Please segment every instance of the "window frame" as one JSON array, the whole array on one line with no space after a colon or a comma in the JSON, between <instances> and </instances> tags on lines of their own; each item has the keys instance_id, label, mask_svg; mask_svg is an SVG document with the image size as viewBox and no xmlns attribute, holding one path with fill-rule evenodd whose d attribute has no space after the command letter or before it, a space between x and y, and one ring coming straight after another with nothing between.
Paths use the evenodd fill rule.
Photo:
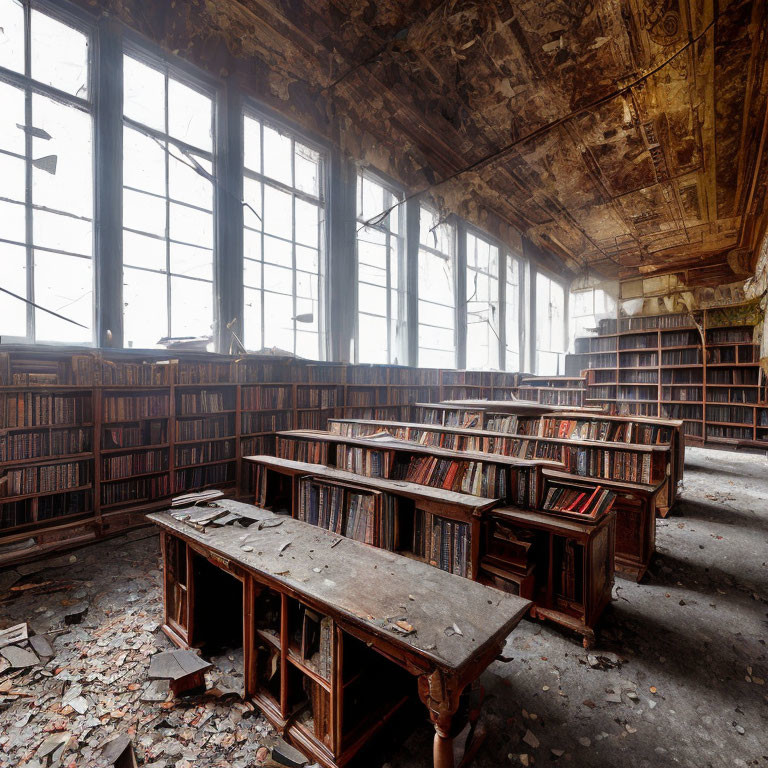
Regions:
<instances>
[{"instance_id":1,"label":"window frame","mask_svg":"<svg viewBox=\"0 0 768 768\"><path fill-rule=\"evenodd\" d=\"M392 323L405 328L407 321L406 299L407 295L406 258L407 251L406 238L406 190L374 169L358 167L355 179L355 224L354 241L355 277L354 302L355 310L354 333L354 362L360 365L360 341L359 320L361 312L359 305L359 233L365 228L372 228L384 234L387 254L386 274L387 332L387 360L386 365L404 365L407 361L407 341L402 333L398 348L394 347L396 340L392 338ZM394 198L393 208L381 221L374 224L365 224L366 220L358 210L362 180L366 178L381 187ZM393 290L389 254L393 235L389 226L390 219L394 212L398 217L397 235L395 234L398 283L394 288L398 294L398 316L393 319L391 309L391 291ZM381 317L370 313L361 313L376 317Z\"/></svg>"},{"instance_id":2,"label":"window frame","mask_svg":"<svg viewBox=\"0 0 768 768\"><path fill-rule=\"evenodd\" d=\"M564 367L568 346L569 312L569 288L568 284L548 270L542 268L537 265L534 271L531 289L534 299L532 303L532 321L534 325L534 334L533 338L534 356L533 365L536 374L540 375L538 356L540 351L558 355L558 373L553 375L563 375ZM537 286L539 274L563 289L563 327L562 331L564 344L562 351L547 349L540 349L538 343L538 324L537 320L538 310L538 293Z\"/></svg>"},{"instance_id":3,"label":"window frame","mask_svg":"<svg viewBox=\"0 0 768 768\"><path fill-rule=\"evenodd\" d=\"M465 351L469 337L468 328L469 324L468 315L470 296L470 288L468 280L468 273L471 268L469 264L468 251L466 240L467 236L471 235L498 249L498 271L496 276L497 286L496 300L499 308L498 326L496 333L498 348L498 367L469 368L465 355L464 366L467 370L498 371L504 370L506 347L504 338L506 325L505 306L506 270L506 254L509 250L509 246L483 230L467 222L464 222L463 234L465 239L465 244L463 250L464 255L463 274L463 279L465 283L463 317L464 345Z\"/></svg>"},{"instance_id":4,"label":"window frame","mask_svg":"<svg viewBox=\"0 0 768 768\"><path fill-rule=\"evenodd\" d=\"M320 213L318 243L318 316L317 320L318 348L318 360L326 360L328 356L328 307L329 290L328 279L329 227L331 147L328 143L306 133L278 116L270 109L251 98L244 98L241 104L240 123L242 129L246 116L261 122L260 151L261 173L245 168L245 132L241 129L239 174L242 184L246 177L291 195L293 208L292 223L292 236L290 241L292 248L292 298L295 318L297 297L296 280L296 238L295 203L296 197L319 206ZM294 146L298 142L320 155L318 189L320 194L316 199L307 193L264 174L264 153L263 130L265 126L289 136ZM264 310L264 253L263 246L265 234L263 217L264 199L262 194L261 230L250 230L261 235L261 288L246 287L244 270L245 260L245 242L241 249L243 272L240 289L243 300L243 343L248 350L249 344L245 326L245 289L256 290L261 293L261 325L262 347L265 333ZM291 157L291 174L295 184L295 150ZM294 347L299 324L294 320L293 325ZM241 205L244 215L245 209L245 195L243 191ZM243 215L242 227L243 233L248 228Z\"/></svg>"},{"instance_id":5,"label":"window frame","mask_svg":"<svg viewBox=\"0 0 768 768\"><path fill-rule=\"evenodd\" d=\"M421 264L421 250L427 251L430 255L443 259L449 259L452 263L452 269L453 283L452 287L453 311L453 355L454 359L452 368L456 369L458 365L459 349L458 339L459 335L458 286L459 258L458 251L459 227L453 214L447 215L443 221L439 221L438 226L445 224L449 226L451 231L451 254L446 254L439 250L421 243L421 218L423 209L434 215L439 215L439 212L425 202L419 201L419 233L416 251L417 255L417 275ZM421 325L448 330L442 327L423 322L420 305L422 302L448 308L446 305L422 298L421 291L421 282L419 278L416 298L418 318L417 327L416 353L417 365L422 367L421 354L421 345L417 339Z\"/></svg>"},{"instance_id":6,"label":"window frame","mask_svg":"<svg viewBox=\"0 0 768 768\"><path fill-rule=\"evenodd\" d=\"M525 331L526 327L524 305L525 275L525 268L526 262L522 255L517 254L512 248L506 247L504 258L504 275L502 311L504 328L503 361L503 370L509 372L522 372L524 368L525 346ZM508 322L509 298L507 294L507 288L509 287L507 266L510 260L517 265L518 280L516 302L517 325L519 334L519 346L517 352L518 366L510 366L508 340L507 336Z\"/></svg>"},{"instance_id":7,"label":"window frame","mask_svg":"<svg viewBox=\"0 0 768 768\"><path fill-rule=\"evenodd\" d=\"M123 140L125 127L178 147L211 163L212 187L211 220L212 224L211 329L212 345L216 347L218 335L217 304L219 291L217 265L219 256L216 232L219 212L218 196L220 165L219 153L220 131L217 110L221 96L221 85L204 71L173 55L165 52L158 46L127 27L122 35L121 66L127 56L162 73L165 81L165 131L159 131L126 116L124 102L124 78L121 82L120 140L122 149L121 168L125 155ZM211 151L203 150L168 135L168 81L170 77L211 100ZM171 270L170 251L171 243L198 248L205 247L176 240L170 237L170 206L172 202L192 210L204 211L200 207L171 198L169 186L169 162L165 162L164 174L166 195L162 196L137 190L142 194L165 200L166 218L166 235L160 236L127 228L124 222L124 191L127 187L122 177L119 185L120 251L122 257L119 266L121 287L125 284L125 263L122 234L127 231L165 243L165 271L129 265L129 269L165 276L166 286L167 335L171 334L171 281L174 274ZM125 310L123 304L123 349L138 349L142 347L127 347L125 336ZM182 276L186 279L209 283L201 278Z\"/></svg>"},{"instance_id":8,"label":"window frame","mask_svg":"<svg viewBox=\"0 0 768 768\"><path fill-rule=\"evenodd\" d=\"M29 303L25 304L26 314L26 333L23 337L6 334L0 335L0 347L10 344L48 345L60 347L73 346L93 347L96 343L98 300L96 293L98 255L96 251L97 212L96 166L98 162L96 142L96 118L98 98L95 87L97 80L97 59L96 52L99 41L98 27L91 16L67 2L55 3L48 0L18 0L23 9L24 27L24 73L18 73L0 66L0 81L22 90L24 98L25 123L31 125L32 95L37 94L76 109L90 116L91 144L91 163L90 176L92 203L90 218L34 204L32 200L32 179L33 137L26 132L24 143L25 185L24 191L25 227L25 240L23 244L17 241L0 238L0 242L22 246L25 251L25 299L36 303L34 251L90 260L92 290L90 340L76 342L38 339L35 314L38 310ZM71 27L87 37L88 74L86 99L33 79L31 73L31 14L34 10ZM33 238L33 214L34 210L48 211L81 221L91 221L91 256L87 256L47 246L35 246ZM9 201L15 205L19 201Z\"/></svg>"}]
</instances>

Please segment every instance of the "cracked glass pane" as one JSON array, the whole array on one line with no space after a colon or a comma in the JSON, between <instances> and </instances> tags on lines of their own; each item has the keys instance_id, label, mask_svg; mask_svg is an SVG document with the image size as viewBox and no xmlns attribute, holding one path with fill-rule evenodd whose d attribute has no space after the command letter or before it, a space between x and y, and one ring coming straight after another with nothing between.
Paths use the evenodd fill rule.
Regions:
<instances>
[{"instance_id":1,"label":"cracked glass pane","mask_svg":"<svg viewBox=\"0 0 768 768\"><path fill-rule=\"evenodd\" d=\"M165 195L165 163L166 154L164 146L145 134L126 126L123 132L123 185L159 195Z\"/></svg>"},{"instance_id":2,"label":"cracked glass pane","mask_svg":"<svg viewBox=\"0 0 768 768\"><path fill-rule=\"evenodd\" d=\"M93 285L92 263L90 259L40 251L34 251L34 267L35 299L38 304L86 326L81 328L40 310L35 310L36 337L38 341L59 341L88 342L92 339Z\"/></svg>"},{"instance_id":3,"label":"cracked glass pane","mask_svg":"<svg viewBox=\"0 0 768 768\"><path fill-rule=\"evenodd\" d=\"M212 126L213 102L209 97L169 76L168 83L168 132L170 136L187 144L209 152L212 150Z\"/></svg>"},{"instance_id":4,"label":"cracked glass pane","mask_svg":"<svg viewBox=\"0 0 768 768\"><path fill-rule=\"evenodd\" d=\"M279 181L288 186L292 185L292 143L290 137L284 135L272 127L264 126L263 131L264 153L264 175Z\"/></svg>"},{"instance_id":5,"label":"cracked glass pane","mask_svg":"<svg viewBox=\"0 0 768 768\"><path fill-rule=\"evenodd\" d=\"M0 66L4 67L18 73L24 73L24 15L22 6L19 0L0 0Z\"/></svg>"},{"instance_id":6,"label":"cracked glass pane","mask_svg":"<svg viewBox=\"0 0 768 768\"><path fill-rule=\"evenodd\" d=\"M123 65L124 92L123 96L125 116L158 131L165 132L165 77L163 73L129 56L124 56Z\"/></svg>"},{"instance_id":7,"label":"cracked glass pane","mask_svg":"<svg viewBox=\"0 0 768 768\"><path fill-rule=\"evenodd\" d=\"M153 348L157 346L157 341L166 334L168 301L166 275L126 267L124 270L123 285L124 317L124 343L126 347L141 348ZM153 307L151 312L146 311L146 307Z\"/></svg>"},{"instance_id":8,"label":"cracked glass pane","mask_svg":"<svg viewBox=\"0 0 768 768\"><path fill-rule=\"evenodd\" d=\"M84 99L88 97L89 66L88 37L81 32L36 10L32 10L30 19L31 33L31 74L33 79Z\"/></svg>"},{"instance_id":9,"label":"cracked glass pane","mask_svg":"<svg viewBox=\"0 0 768 768\"><path fill-rule=\"evenodd\" d=\"M24 246L0 242L0 262L3 272L3 288L25 298L27 291L26 250ZM0 292L0 336L26 336L26 317L27 313L26 304L20 300L5 293Z\"/></svg>"},{"instance_id":10,"label":"cracked glass pane","mask_svg":"<svg viewBox=\"0 0 768 768\"><path fill-rule=\"evenodd\" d=\"M32 113L34 126L43 129L52 137L48 140L34 138L32 144L32 155L35 160L45 156L56 155L55 175L33 165L33 181L32 198L34 204L89 218L93 217L91 115L38 94L32 94Z\"/></svg>"}]
</instances>

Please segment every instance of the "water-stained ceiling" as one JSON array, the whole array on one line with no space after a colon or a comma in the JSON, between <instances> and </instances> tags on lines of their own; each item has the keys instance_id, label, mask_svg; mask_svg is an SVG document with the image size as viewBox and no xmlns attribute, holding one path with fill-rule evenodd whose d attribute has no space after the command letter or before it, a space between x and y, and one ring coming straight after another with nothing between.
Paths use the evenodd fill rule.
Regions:
<instances>
[{"instance_id":1,"label":"water-stained ceiling","mask_svg":"<svg viewBox=\"0 0 768 768\"><path fill-rule=\"evenodd\" d=\"M535 243L555 253L574 274L588 267L613 277L681 270L692 284L728 283L753 265L764 222L768 72L768 4L763 0L322 0L182 0L148 4L133 0L93 0L172 47L184 48L239 77L295 115L375 162L375 153L391 155L387 169L418 190L427 188L474 218L488 214L519 229ZM355 148L351 135L367 137ZM223 50L235 63L224 64Z\"/></svg>"}]
</instances>

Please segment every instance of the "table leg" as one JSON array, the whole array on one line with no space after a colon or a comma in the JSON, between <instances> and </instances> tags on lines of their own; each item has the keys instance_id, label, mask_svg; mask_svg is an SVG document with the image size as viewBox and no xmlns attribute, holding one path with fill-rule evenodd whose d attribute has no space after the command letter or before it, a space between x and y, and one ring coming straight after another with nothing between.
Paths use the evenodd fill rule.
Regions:
<instances>
[{"instance_id":1,"label":"table leg","mask_svg":"<svg viewBox=\"0 0 768 768\"><path fill-rule=\"evenodd\" d=\"M435 730L433 749L433 762L434 768L454 768L452 720L459 707L461 690L456 680L445 677L438 670L428 675L423 675L418 678L418 688L420 698L429 711L430 719L434 726Z\"/></svg>"}]
</instances>

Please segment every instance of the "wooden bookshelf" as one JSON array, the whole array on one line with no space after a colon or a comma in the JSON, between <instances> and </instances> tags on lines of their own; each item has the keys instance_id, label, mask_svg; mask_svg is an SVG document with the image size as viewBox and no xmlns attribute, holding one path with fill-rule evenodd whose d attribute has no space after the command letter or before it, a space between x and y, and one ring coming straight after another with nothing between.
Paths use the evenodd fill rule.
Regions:
<instances>
[{"instance_id":1,"label":"wooden bookshelf","mask_svg":"<svg viewBox=\"0 0 768 768\"><path fill-rule=\"evenodd\" d=\"M768 440L768 431L759 427L766 402L765 377L759 366L759 350L753 339L753 325L738 318L738 310L703 309L691 315L677 314L621 318L617 321L601 321L597 336L575 339L575 353L567 357L566 374L584 373L586 380L586 403L603 405L615 414L653 416L682 420L686 443L718 446L759 445Z\"/></svg>"},{"instance_id":2,"label":"wooden bookshelf","mask_svg":"<svg viewBox=\"0 0 768 768\"><path fill-rule=\"evenodd\" d=\"M254 468L256 505L275 512L287 512L293 517L353 539L428 562L442 569L477 580L479 559L480 521L483 512L498 504L499 499L483 497L407 481L362 475L322 464L269 456L249 456L244 460ZM353 514L362 513L365 517L360 527L356 527Z\"/></svg>"},{"instance_id":3,"label":"wooden bookshelf","mask_svg":"<svg viewBox=\"0 0 768 768\"><path fill-rule=\"evenodd\" d=\"M549 377L522 375L517 391L517 395L520 400L528 400L541 404L574 407L583 407L586 388L586 382L584 377L574 377L557 376Z\"/></svg>"}]
</instances>

